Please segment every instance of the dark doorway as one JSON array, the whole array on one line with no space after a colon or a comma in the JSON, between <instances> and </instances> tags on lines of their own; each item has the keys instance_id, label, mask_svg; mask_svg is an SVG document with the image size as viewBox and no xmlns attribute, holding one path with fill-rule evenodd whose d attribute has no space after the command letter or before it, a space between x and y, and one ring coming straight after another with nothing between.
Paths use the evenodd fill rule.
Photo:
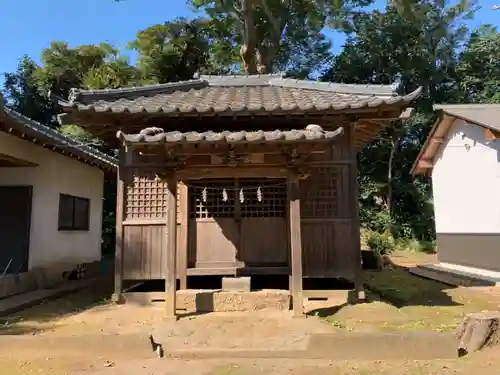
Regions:
<instances>
[{"instance_id":1,"label":"dark doorway","mask_svg":"<svg viewBox=\"0 0 500 375\"><path fill-rule=\"evenodd\" d=\"M2 186L0 189L0 275L4 274L14 274L28 271L30 229L32 198L32 186Z\"/></svg>"}]
</instances>

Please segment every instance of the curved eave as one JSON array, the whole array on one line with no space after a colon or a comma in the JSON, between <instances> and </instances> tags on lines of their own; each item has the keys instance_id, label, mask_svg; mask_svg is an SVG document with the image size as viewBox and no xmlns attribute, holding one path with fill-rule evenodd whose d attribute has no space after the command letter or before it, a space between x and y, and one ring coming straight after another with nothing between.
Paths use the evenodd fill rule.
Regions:
<instances>
[{"instance_id":1,"label":"curved eave","mask_svg":"<svg viewBox=\"0 0 500 375\"><path fill-rule=\"evenodd\" d=\"M121 131L117 131L117 138L125 145L167 145L178 146L223 143L231 145L240 144L260 144L264 143L268 144L285 143L326 143L331 142L344 133L344 129L340 127L333 131L320 131L298 130L282 131L278 130L274 131L266 131L248 132L244 131L215 133L216 132L203 132L205 133L191 132L183 133L178 131L168 132L162 132L150 135L142 133L136 134L126 134Z\"/></svg>"}]
</instances>

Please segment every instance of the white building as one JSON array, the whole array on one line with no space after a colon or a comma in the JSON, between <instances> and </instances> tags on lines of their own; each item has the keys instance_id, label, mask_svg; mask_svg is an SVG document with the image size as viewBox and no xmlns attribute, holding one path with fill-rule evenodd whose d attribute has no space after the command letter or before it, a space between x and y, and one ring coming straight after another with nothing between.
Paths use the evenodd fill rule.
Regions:
<instances>
[{"instance_id":1,"label":"white building","mask_svg":"<svg viewBox=\"0 0 500 375\"><path fill-rule=\"evenodd\" d=\"M430 133L415 163L412 171L413 175L428 173L432 178L439 264L434 266L444 270L469 275L480 275L485 278L494 281L500 280L500 105L483 105L464 104L435 106L439 113L439 118Z\"/></svg>"},{"instance_id":2,"label":"white building","mask_svg":"<svg viewBox=\"0 0 500 375\"><path fill-rule=\"evenodd\" d=\"M104 175L115 172L117 163L115 159L97 150L79 143L10 109L0 107L0 287L0 297L39 287L42 277L44 284L52 284L62 279L64 274L83 264L94 264L101 260L101 243Z\"/></svg>"}]
</instances>

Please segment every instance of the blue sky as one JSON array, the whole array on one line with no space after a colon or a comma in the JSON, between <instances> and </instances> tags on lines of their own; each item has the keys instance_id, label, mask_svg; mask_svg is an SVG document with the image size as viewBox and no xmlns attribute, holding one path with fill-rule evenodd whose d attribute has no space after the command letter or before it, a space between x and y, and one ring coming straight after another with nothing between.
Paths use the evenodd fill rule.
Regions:
<instances>
[{"instance_id":1,"label":"blue sky","mask_svg":"<svg viewBox=\"0 0 500 375\"><path fill-rule=\"evenodd\" d=\"M0 73L14 71L21 56L26 54L38 61L43 48L47 47L52 40L68 41L71 45L88 44L95 44L103 41L107 41L120 48L124 48L129 41L134 39L136 32L149 26L180 16L188 16L192 14L186 4L186 0L127 0L117 3L111 0L1 0L0 9L0 46L1 50L0 65ZM475 20L471 22L471 27L486 23L500 25L500 11L490 11L491 6L495 4L496 0L485 0ZM343 36L331 33L335 51L340 51L344 40ZM386 2L378 0L376 5L383 6Z\"/></svg>"}]
</instances>

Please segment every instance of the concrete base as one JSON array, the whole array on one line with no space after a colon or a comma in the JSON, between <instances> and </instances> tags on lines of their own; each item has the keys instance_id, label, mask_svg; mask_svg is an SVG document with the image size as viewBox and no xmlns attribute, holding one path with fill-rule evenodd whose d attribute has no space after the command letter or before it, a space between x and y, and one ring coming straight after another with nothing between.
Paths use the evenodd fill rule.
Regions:
<instances>
[{"instance_id":1,"label":"concrete base","mask_svg":"<svg viewBox=\"0 0 500 375\"><path fill-rule=\"evenodd\" d=\"M281 311L288 310L290 305L290 296L288 290L267 290L247 292L227 292L220 290L191 290L179 290L176 295L177 301L177 310L187 313L222 312L238 312L268 310L277 310ZM124 292L123 296L126 302L135 304L146 305L150 305L157 301L161 303L165 301L165 293L159 292Z\"/></svg>"},{"instance_id":2,"label":"concrete base","mask_svg":"<svg viewBox=\"0 0 500 375\"><path fill-rule=\"evenodd\" d=\"M0 298L3 298L28 292L40 289L47 289L55 287L75 278L80 279L85 279L97 277L100 273L100 261L89 263L84 263L79 265L73 264L54 264L49 267L38 267L26 272L14 275L8 274L0 277ZM78 269L82 272L77 272Z\"/></svg>"},{"instance_id":3,"label":"concrete base","mask_svg":"<svg viewBox=\"0 0 500 375\"><path fill-rule=\"evenodd\" d=\"M420 265L416 267L410 268L410 273L427 278L442 282L450 285L461 286L500 286L500 273L480 269L445 263L439 263L435 264Z\"/></svg>"},{"instance_id":4,"label":"concrete base","mask_svg":"<svg viewBox=\"0 0 500 375\"><path fill-rule=\"evenodd\" d=\"M251 277L222 277L222 292L250 292L251 286Z\"/></svg>"}]
</instances>

